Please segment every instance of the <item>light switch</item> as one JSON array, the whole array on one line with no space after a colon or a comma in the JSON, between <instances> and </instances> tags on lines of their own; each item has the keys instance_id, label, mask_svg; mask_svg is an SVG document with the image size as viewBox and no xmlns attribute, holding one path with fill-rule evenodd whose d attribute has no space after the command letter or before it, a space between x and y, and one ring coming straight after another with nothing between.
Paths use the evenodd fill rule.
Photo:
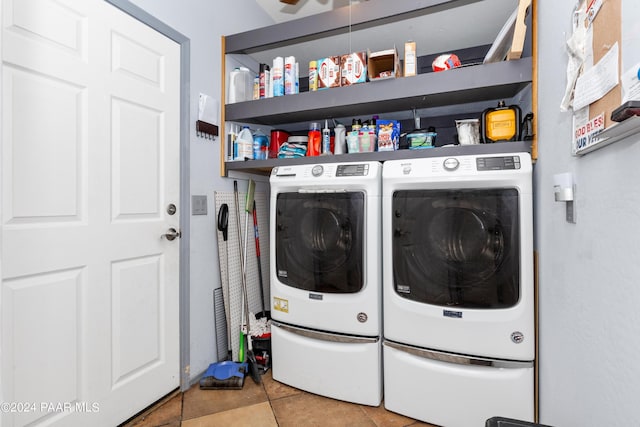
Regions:
<instances>
[{"instance_id":1,"label":"light switch","mask_svg":"<svg viewBox=\"0 0 640 427\"><path fill-rule=\"evenodd\" d=\"M207 195L192 195L192 215L207 215Z\"/></svg>"}]
</instances>

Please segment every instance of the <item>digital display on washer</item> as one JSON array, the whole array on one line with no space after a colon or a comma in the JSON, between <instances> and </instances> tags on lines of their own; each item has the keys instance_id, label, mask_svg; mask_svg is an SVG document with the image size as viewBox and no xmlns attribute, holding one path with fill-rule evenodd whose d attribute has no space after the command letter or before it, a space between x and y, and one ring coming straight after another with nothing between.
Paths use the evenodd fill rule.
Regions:
<instances>
[{"instance_id":1,"label":"digital display on washer","mask_svg":"<svg viewBox=\"0 0 640 427\"><path fill-rule=\"evenodd\" d=\"M337 169L336 176L366 176L368 173L369 165L365 164L352 164L348 165L339 165Z\"/></svg>"},{"instance_id":2,"label":"digital display on washer","mask_svg":"<svg viewBox=\"0 0 640 427\"><path fill-rule=\"evenodd\" d=\"M503 157L481 157L476 159L477 171L497 170L507 170L520 169L521 165L519 156L507 156Z\"/></svg>"}]
</instances>

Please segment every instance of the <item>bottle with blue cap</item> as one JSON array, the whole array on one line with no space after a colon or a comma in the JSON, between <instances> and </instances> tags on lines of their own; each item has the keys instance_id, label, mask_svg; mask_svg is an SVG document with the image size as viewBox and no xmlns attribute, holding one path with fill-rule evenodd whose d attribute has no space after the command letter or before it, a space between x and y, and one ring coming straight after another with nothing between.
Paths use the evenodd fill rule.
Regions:
<instances>
[{"instance_id":1,"label":"bottle with blue cap","mask_svg":"<svg viewBox=\"0 0 640 427\"><path fill-rule=\"evenodd\" d=\"M268 151L269 143L268 138L259 128L253 135L253 160L266 160Z\"/></svg>"},{"instance_id":2,"label":"bottle with blue cap","mask_svg":"<svg viewBox=\"0 0 640 427\"><path fill-rule=\"evenodd\" d=\"M253 136L249 127L244 125L243 128L236 138L237 150L237 156L234 160L249 160L253 159Z\"/></svg>"}]
</instances>

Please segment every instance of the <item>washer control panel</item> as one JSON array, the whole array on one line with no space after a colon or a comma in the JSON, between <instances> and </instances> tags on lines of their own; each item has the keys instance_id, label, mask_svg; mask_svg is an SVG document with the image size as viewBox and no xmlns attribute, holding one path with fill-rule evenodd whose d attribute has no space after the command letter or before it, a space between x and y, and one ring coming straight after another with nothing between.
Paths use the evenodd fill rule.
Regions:
<instances>
[{"instance_id":1,"label":"washer control panel","mask_svg":"<svg viewBox=\"0 0 640 427\"><path fill-rule=\"evenodd\" d=\"M520 157L518 156L507 156L503 157L480 157L476 158L476 165L478 171L502 170L513 170L521 168Z\"/></svg>"},{"instance_id":2,"label":"washer control panel","mask_svg":"<svg viewBox=\"0 0 640 427\"><path fill-rule=\"evenodd\" d=\"M338 165L336 173L336 177L342 177L364 176L368 175L369 169L369 164L349 164L347 165Z\"/></svg>"}]
</instances>

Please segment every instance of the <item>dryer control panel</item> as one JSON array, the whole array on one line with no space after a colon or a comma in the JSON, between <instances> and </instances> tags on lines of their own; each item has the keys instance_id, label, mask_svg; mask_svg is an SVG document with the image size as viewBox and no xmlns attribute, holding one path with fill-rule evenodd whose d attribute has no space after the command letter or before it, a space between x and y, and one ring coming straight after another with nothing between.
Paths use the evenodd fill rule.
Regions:
<instances>
[{"instance_id":1,"label":"dryer control panel","mask_svg":"<svg viewBox=\"0 0 640 427\"><path fill-rule=\"evenodd\" d=\"M512 170L521 168L520 160L519 156L506 156L502 157L480 157L476 158L476 165L478 171L498 170Z\"/></svg>"},{"instance_id":2,"label":"dryer control panel","mask_svg":"<svg viewBox=\"0 0 640 427\"><path fill-rule=\"evenodd\" d=\"M336 173L336 177L347 176L351 177L354 176L367 176L369 169L369 164L349 164L347 165L338 165Z\"/></svg>"}]
</instances>

